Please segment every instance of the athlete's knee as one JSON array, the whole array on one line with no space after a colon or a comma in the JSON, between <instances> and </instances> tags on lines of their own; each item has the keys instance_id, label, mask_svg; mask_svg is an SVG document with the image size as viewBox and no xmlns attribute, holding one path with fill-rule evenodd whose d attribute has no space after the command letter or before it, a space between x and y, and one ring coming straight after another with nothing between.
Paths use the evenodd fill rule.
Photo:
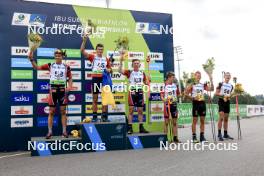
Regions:
<instances>
[{"instance_id":1,"label":"athlete's knee","mask_svg":"<svg viewBox=\"0 0 264 176\"><path fill-rule=\"evenodd\" d=\"M50 108L49 112L50 116L54 116L55 114L55 109L54 108Z\"/></svg>"},{"instance_id":2,"label":"athlete's knee","mask_svg":"<svg viewBox=\"0 0 264 176\"><path fill-rule=\"evenodd\" d=\"M204 124L205 122L205 117L200 117L200 122Z\"/></svg>"},{"instance_id":3,"label":"athlete's knee","mask_svg":"<svg viewBox=\"0 0 264 176\"><path fill-rule=\"evenodd\" d=\"M93 103L97 103L98 99L98 94L93 94Z\"/></svg>"},{"instance_id":4,"label":"athlete's knee","mask_svg":"<svg viewBox=\"0 0 264 176\"><path fill-rule=\"evenodd\" d=\"M138 106L138 114L143 114L143 108L139 108Z\"/></svg>"},{"instance_id":5,"label":"athlete's knee","mask_svg":"<svg viewBox=\"0 0 264 176\"><path fill-rule=\"evenodd\" d=\"M64 116L66 115L66 110L65 109L61 109L61 115Z\"/></svg>"},{"instance_id":6,"label":"athlete's knee","mask_svg":"<svg viewBox=\"0 0 264 176\"><path fill-rule=\"evenodd\" d=\"M132 108L129 109L129 114L132 115L133 115L134 109Z\"/></svg>"}]
</instances>

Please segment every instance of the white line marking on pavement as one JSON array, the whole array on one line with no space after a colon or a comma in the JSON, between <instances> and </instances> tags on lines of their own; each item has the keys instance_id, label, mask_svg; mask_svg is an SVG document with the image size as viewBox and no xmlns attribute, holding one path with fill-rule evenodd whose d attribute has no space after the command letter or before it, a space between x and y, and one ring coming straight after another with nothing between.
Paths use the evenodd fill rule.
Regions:
<instances>
[{"instance_id":1,"label":"white line marking on pavement","mask_svg":"<svg viewBox=\"0 0 264 176\"><path fill-rule=\"evenodd\" d=\"M29 154L29 152L23 152L25 153L21 153L10 155L0 156L0 159L4 158L8 158L22 155Z\"/></svg>"}]
</instances>

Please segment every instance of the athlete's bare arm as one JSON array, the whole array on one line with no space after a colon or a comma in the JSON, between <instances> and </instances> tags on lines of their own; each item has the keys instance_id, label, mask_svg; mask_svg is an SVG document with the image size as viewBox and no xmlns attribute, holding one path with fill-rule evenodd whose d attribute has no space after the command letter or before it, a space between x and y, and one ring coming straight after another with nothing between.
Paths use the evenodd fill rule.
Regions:
<instances>
[{"instance_id":1,"label":"athlete's bare arm","mask_svg":"<svg viewBox=\"0 0 264 176\"><path fill-rule=\"evenodd\" d=\"M86 36L84 36L82 40L82 43L80 49L81 52L85 58L88 58L89 56L88 52L85 51L85 47L88 37Z\"/></svg>"},{"instance_id":2,"label":"athlete's bare arm","mask_svg":"<svg viewBox=\"0 0 264 176\"><path fill-rule=\"evenodd\" d=\"M120 64L118 70L119 73L124 74L123 64L124 58L124 53L121 53L120 56Z\"/></svg>"}]
</instances>

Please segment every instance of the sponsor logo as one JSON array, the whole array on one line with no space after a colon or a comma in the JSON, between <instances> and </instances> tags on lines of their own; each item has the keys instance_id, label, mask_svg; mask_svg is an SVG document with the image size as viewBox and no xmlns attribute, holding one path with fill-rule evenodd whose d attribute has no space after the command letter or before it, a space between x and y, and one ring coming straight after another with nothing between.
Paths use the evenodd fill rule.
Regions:
<instances>
[{"instance_id":1,"label":"sponsor logo","mask_svg":"<svg viewBox=\"0 0 264 176\"><path fill-rule=\"evenodd\" d=\"M92 102L93 101L92 94L85 94L85 102ZM98 94L98 102L101 102L102 100L102 98L100 94Z\"/></svg>"},{"instance_id":2,"label":"sponsor logo","mask_svg":"<svg viewBox=\"0 0 264 176\"><path fill-rule=\"evenodd\" d=\"M163 53L155 52L148 52L148 54L147 54L150 58L151 61L163 61Z\"/></svg>"},{"instance_id":3,"label":"sponsor logo","mask_svg":"<svg viewBox=\"0 0 264 176\"><path fill-rule=\"evenodd\" d=\"M128 59L131 60L135 59L144 60L144 52L128 52Z\"/></svg>"},{"instance_id":4,"label":"sponsor logo","mask_svg":"<svg viewBox=\"0 0 264 176\"><path fill-rule=\"evenodd\" d=\"M141 63L139 70L144 71L145 69L145 63L141 62L140 65ZM133 62L128 62L128 70L133 70L132 63Z\"/></svg>"},{"instance_id":5,"label":"sponsor logo","mask_svg":"<svg viewBox=\"0 0 264 176\"><path fill-rule=\"evenodd\" d=\"M116 104L116 108L114 108L111 106L108 107L108 112L113 113L118 113L125 112L125 104Z\"/></svg>"},{"instance_id":6,"label":"sponsor logo","mask_svg":"<svg viewBox=\"0 0 264 176\"><path fill-rule=\"evenodd\" d=\"M49 83L44 81L38 81L37 84L37 91L40 92L48 92L49 90Z\"/></svg>"},{"instance_id":7,"label":"sponsor logo","mask_svg":"<svg viewBox=\"0 0 264 176\"><path fill-rule=\"evenodd\" d=\"M97 55L96 54L96 50L84 50L89 54Z\"/></svg>"},{"instance_id":8,"label":"sponsor logo","mask_svg":"<svg viewBox=\"0 0 264 176\"><path fill-rule=\"evenodd\" d=\"M37 108L37 114L40 115L45 115L49 114L49 106L45 105L38 105ZM58 110L56 108L55 114L58 114Z\"/></svg>"},{"instance_id":9,"label":"sponsor logo","mask_svg":"<svg viewBox=\"0 0 264 176\"><path fill-rule=\"evenodd\" d=\"M40 103L48 103L49 101L49 94L38 94L37 97L37 102Z\"/></svg>"},{"instance_id":10,"label":"sponsor logo","mask_svg":"<svg viewBox=\"0 0 264 176\"><path fill-rule=\"evenodd\" d=\"M160 34L162 33L161 26L159 23L147 23L139 22L137 23L136 24L136 33L151 34Z\"/></svg>"},{"instance_id":11,"label":"sponsor logo","mask_svg":"<svg viewBox=\"0 0 264 176\"><path fill-rule=\"evenodd\" d=\"M81 71L71 71L72 75L72 79L75 80L81 80Z\"/></svg>"},{"instance_id":12,"label":"sponsor logo","mask_svg":"<svg viewBox=\"0 0 264 176\"><path fill-rule=\"evenodd\" d=\"M92 72L88 71L85 71L85 80L92 80Z\"/></svg>"},{"instance_id":13,"label":"sponsor logo","mask_svg":"<svg viewBox=\"0 0 264 176\"><path fill-rule=\"evenodd\" d=\"M152 34L161 34L161 28L159 23L149 23L148 30L149 33Z\"/></svg>"},{"instance_id":14,"label":"sponsor logo","mask_svg":"<svg viewBox=\"0 0 264 176\"><path fill-rule=\"evenodd\" d=\"M80 50L78 49L64 49L62 50L66 50L67 54L67 57L70 58L80 58L81 56Z\"/></svg>"},{"instance_id":15,"label":"sponsor logo","mask_svg":"<svg viewBox=\"0 0 264 176\"><path fill-rule=\"evenodd\" d=\"M112 73L111 76L112 80L125 80L125 76L120 73L116 72Z\"/></svg>"},{"instance_id":16,"label":"sponsor logo","mask_svg":"<svg viewBox=\"0 0 264 176\"><path fill-rule=\"evenodd\" d=\"M162 114L152 114L151 117L150 121L153 122L163 122L164 120L164 115Z\"/></svg>"},{"instance_id":17,"label":"sponsor logo","mask_svg":"<svg viewBox=\"0 0 264 176\"><path fill-rule=\"evenodd\" d=\"M11 128L18 128L29 127L33 127L33 118L11 118Z\"/></svg>"},{"instance_id":18,"label":"sponsor logo","mask_svg":"<svg viewBox=\"0 0 264 176\"><path fill-rule=\"evenodd\" d=\"M40 127L47 127L48 125L48 117L37 117L37 126ZM58 126L58 117L56 116L54 116L53 121L53 126Z\"/></svg>"},{"instance_id":19,"label":"sponsor logo","mask_svg":"<svg viewBox=\"0 0 264 176\"><path fill-rule=\"evenodd\" d=\"M73 82L72 91L80 91L82 90L81 86L82 88L81 83L82 82Z\"/></svg>"},{"instance_id":20,"label":"sponsor logo","mask_svg":"<svg viewBox=\"0 0 264 176\"><path fill-rule=\"evenodd\" d=\"M85 113L88 114L93 113L92 105L86 105ZM98 105L97 108L98 108L97 113L102 113L102 105Z\"/></svg>"},{"instance_id":21,"label":"sponsor logo","mask_svg":"<svg viewBox=\"0 0 264 176\"><path fill-rule=\"evenodd\" d=\"M11 102L14 103L32 103L33 95L28 93L12 93L11 96Z\"/></svg>"},{"instance_id":22,"label":"sponsor logo","mask_svg":"<svg viewBox=\"0 0 264 176\"><path fill-rule=\"evenodd\" d=\"M32 26L38 26L43 27L45 25L46 17L47 17L46 15L38 14L31 14L30 17L29 24Z\"/></svg>"},{"instance_id":23,"label":"sponsor logo","mask_svg":"<svg viewBox=\"0 0 264 176\"><path fill-rule=\"evenodd\" d=\"M118 102L125 102L125 94L121 93L115 93L114 95L113 93L114 99L117 103Z\"/></svg>"},{"instance_id":24,"label":"sponsor logo","mask_svg":"<svg viewBox=\"0 0 264 176\"><path fill-rule=\"evenodd\" d=\"M69 94L68 97L69 102L76 103L81 103L82 101L82 95L80 94Z\"/></svg>"},{"instance_id":25,"label":"sponsor logo","mask_svg":"<svg viewBox=\"0 0 264 176\"><path fill-rule=\"evenodd\" d=\"M161 98L160 93L151 93L150 96L150 101L161 101Z\"/></svg>"},{"instance_id":26,"label":"sponsor logo","mask_svg":"<svg viewBox=\"0 0 264 176\"><path fill-rule=\"evenodd\" d=\"M37 62L38 67L39 66L50 63L54 63L54 59L38 59Z\"/></svg>"},{"instance_id":27,"label":"sponsor logo","mask_svg":"<svg viewBox=\"0 0 264 176\"><path fill-rule=\"evenodd\" d=\"M42 70L38 70L37 73L37 79L50 79L50 72L45 70L46 71Z\"/></svg>"},{"instance_id":28,"label":"sponsor logo","mask_svg":"<svg viewBox=\"0 0 264 176\"><path fill-rule=\"evenodd\" d=\"M11 82L11 91L33 91L33 82Z\"/></svg>"},{"instance_id":29,"label":"sponsor logo","mask_svg":"<svg viewBox=\"0 0 264 176\"><path fill-rule=\"evenodd\" d=\"M68 65L73 69L80 69L81 67L81 61L79 60L67 60L66 63Z\"/></svg>"},{"instance_id":30,"label":"sponsor logo","mask_svg":"<svg viewBox=\"0 0 264 176\"><path fill-rule=\"evenodd\" d=\"M164 107L162 103L151 103L151 112L156 113L163 113L164 111Z\"/></svg>"},{"instance_id":31,"label":"sponsor logo","mask_svg":"<svg viewBox=\"0 0 264 176\"><path fill-rule=\"evenodd\" d=\"M33 79L33 71L31 70L11 70L11 79Z\"/></svg>"},{"instance_id":32,"label":"sponsor logo","mask_svg":"<svg viewBox=\"0 0 264 176\"><path fill-rule=\"evenodd\" d=\"M115 129L116 129L117 133L121 133L123 129L124 126L122 125L117 125Z\"/></svg>"},{"instance_id":33,"label":"sponsor logo","mask_svg":"<svg viewBox=\"0 0 264 176\"><path fill-rule=\"evenodd\" d=\"M149 23L138 22L137 24L136 22L136 33L148 33Z\"/></svg>"},{"instance_id":34,"label":"sponsor logo","mask_svg":"<svg viewBox=\"0 0 264 176\"><path fill-rule=\"evenodd\" d=\"M150 75L151 79L151 82L160 82L160 83L164 81L164 78L163 73L154 73Z\"/></svg>"},{"instance_id":35,"label":"sponsor logo","mask_svg":"<svg viewBox=\"0 0 264 176\"><path fill-rule=\"evenodd\" d=\"M14 12L12 20L12 25L23 26L27 26L29 25L30 15L31 14L25 13Z\"/></svg>"},{"instance_id":36,"label":"sponsor logo","mask_svg":"<svg viewBox=\"0 0 264 176\"><path fill-rule=\"evenodd\" d=\"M67 114L81 114L82 113L81 110L82 110L81 105L68 105L67 108Z\"/></svg>"},{"instance_id":37,"label":"sponsor logo","mask_svg":"<svg viewBox=\"0 0 264 176\"><path fill-rule=\"evenodd\" d=\"M85 61L85 69L92 69L92 63L90 61L86 60Z\"/></svg>"},{"instance_id":38,"label":"sponsor logo","mask_svg":"<svg viewBox=\"0 0 264 176\"><path fill-rule=\"evenodd\" d=\"M57 48L38 48L37 51L37 56L41 56L54 57L54 53L56 49Z\"/></svg>"},{"instance_id":39,"label":"sponsor logo","mask_svg":"<svg viewBox=\"0 0 264 176\"><path fill-rule=\"evenodd\" d=\"M79 124L82 120L81 116L68 116L67 119L67 125L74 125Z\"/></svg>"},{"instance_id":40,"label":"sponsor logo","mask_svg":"<svg viewBox=\"0 0 264 176\"><path fill-rule=\"evenodd\" d=\"M11 54L17 56L27 56L28 54L29 49L30 48L26 47L12 46L11 49Z\"/></svg>"},{"instance_id":41,"label":"sponsor logo","mask_svg":"<svg viewBox=\"0 0 264 176\"><path fill-rule=\"evenodd\" d=\"M11 114L12 116L17 115L32 115L33 113L33 106L11 106Z\"/></svg>"},{"instance_id":42,"label":"sponsor logo","mask_svg":"<svg viewBox=\"0 0 264 176\"><path fill-rule=\"evenodd\" d=\"M108 119L110 122L119 123L125 123L126 122L126 118L125 115L108 115Z\"/></svg>"},{"instance_id":43,"label":"sponsor logo","mask_svg":"<svg viewBox=\"0 0 264 176\"><path fill-rule=\"evenodd\" d=\"M32 66L29 60L25 58L11 58L11 67L21 67L28 68L32 68Z\"/></svg>"},{"instance_id":44,"label":"sponsor logo","mask_svg":"<svg viewBox=\"0 0 264 176\"><path fill-rule=\"evenodd\" d=\"M119 60L115 60L112 64L111 66L113 70L118 70L120 66L120 61ZM125 68L123 63L122 68L123 70Z\"/></svg>"},{"instance_id":45,"label":"sponsor logo","mask_svg":"<svg viewBox=\"0 0 264 176\"><path fill-rule=\"evenodd\" d=\"M163 63L150 63L149 68L151 70L159 71L163 71Z\"/></svg>"}]
</instances>

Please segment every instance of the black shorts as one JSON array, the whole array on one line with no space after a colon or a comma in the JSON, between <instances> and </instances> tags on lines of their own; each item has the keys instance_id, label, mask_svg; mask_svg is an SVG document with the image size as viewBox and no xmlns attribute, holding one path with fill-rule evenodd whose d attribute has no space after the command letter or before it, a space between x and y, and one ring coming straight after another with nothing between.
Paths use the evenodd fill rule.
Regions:
<instances>
[{"instance_id":1,"label":"black shorts","mask_svg":"<svg viewBox=\"0 0 264 176\"><path fill-rule=\"evenodd\" d=\"M49 106L52 107L56 107L58 103L59 105L60 106L65 106L69 103L68 102L67 94L64 87L52 87L50 88L49 97Z\"/></svg>"},{"instance_id":2,"label":"black shorts","mask_svg":"<svg viewBox=\"0 0 264 176\"><path fill-rule=\"evenodd\" d=\"M129 106L142 107L144 106L144 95L143 90L131 90L129 91L128 100Z\"/></svg>"},{"instance_id":3,"label":"black shorts","mask_svg":"<svg viewBox=\"0 0 264 176\"><path fill-rule=\"evenodd\" d=\"M222 98L219 98L218 104L219 106L219 112L223 112L229 114L230 112L230 101L229 100L225 102Z\"/></svg>"},{"instance_id":4,"label":"black shorts","mask_svg":"<svg viewBox=\"0 0 264 176\"><path fill-rule=\"evenodd\" d=\"M92 80L92 86L91 84L92 88L92 92L93 94L97 94L101 93L101 91L100 87L102 83L102 77L93 77Z\"/></svg>"},{"instance_id":5,"label":"black shorts","mask_svg":"<svg viewBox=\"0 0 264 176\"><path fill-rule=\"evenodd\" d=\"M175 102L171 103L173 104L168 105L168 103L164 103L164 118L167 119L169 118L169 105L170 107L170 114L172 118L177 118L178 116L178 112L177 103Z\"/></svg>"},{"instance_id":6,"label":"black shorts","mask_svg":"<svg viewBox=\"0 0 264 176\"><path fill-rule=\"evenodd\" d=\"M206 105L205 101L193 101L192 103L193 107L192 111L193 117L204 116L206 116Z\"/></svg>"}]
</instances>

